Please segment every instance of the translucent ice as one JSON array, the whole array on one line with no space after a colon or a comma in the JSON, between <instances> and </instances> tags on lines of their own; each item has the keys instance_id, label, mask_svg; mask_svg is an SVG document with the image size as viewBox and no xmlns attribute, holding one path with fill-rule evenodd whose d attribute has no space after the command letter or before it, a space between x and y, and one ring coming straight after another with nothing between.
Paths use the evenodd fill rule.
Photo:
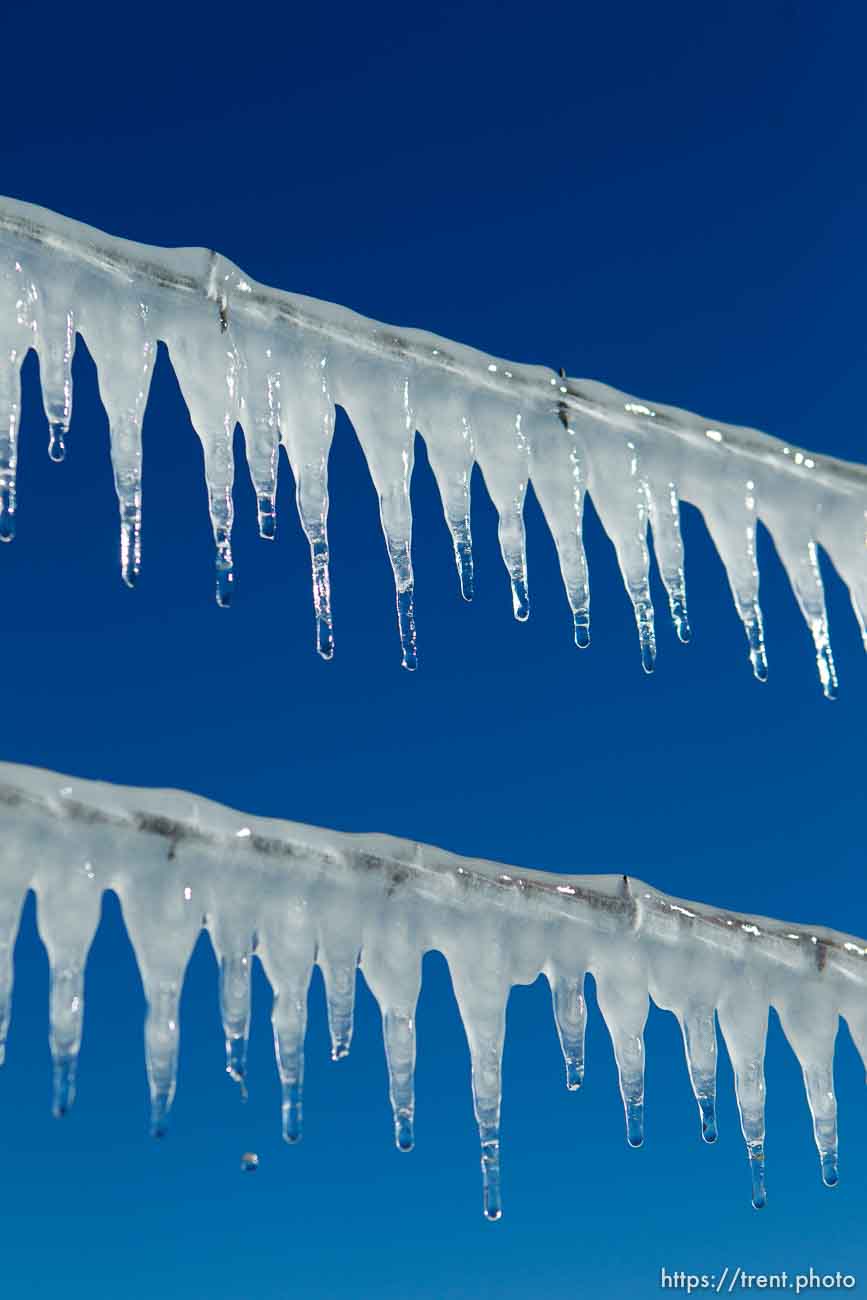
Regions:
<instances>
[{"instance_id":1,"label":"translucent ice","mask_svg":"<svg viewBox=\"0 0 867 1300\"><path fill-rule=\"evenodd\" d=\"M678 1017L704 1140L716 1140L717 1018L730 1056L757 1209L765 1204L764 1050L769 1007L774 1006L803 1072L823 1180L830 1187L838 1178L833 1056L840 1015L867 1065L867 942L832 931L741 915L667 897L632 877L552 875L457 857L437 848L381 835L351 835L246 815L190 794L112 786L0 763L0 1040L8 1020L12 981L11 954L25 895L36 891L38 924L51 967L50 1034L58 1115L72 1103L83 1012L84 970L105 889L116 891L140 969L147 1002L145 1045L154 1135L164 1134L176 1083L180 1027L178 1007L187 963L203 924L218 955L228 1071L244 1082L250 966L255 955L272 985L274 1042L282 1093L282 1132L288 1143L300 1139L307 994L314 963L325 976L334 1057L350 1051L357 968L362 972L381 1009L396 1145L407 1152L415 1141L415 1020L423 954L435 948L446 956L470 1050L473 1099L479 1129L485 1216L501 1216L499 1119L505 1011L510 988L547 976L570 1089L578 1089L584 1076L585 974L592 974L615 1054L630 1146L643 1142L644 1028L650 1000Z\"/></svg>"},{"instance_id":2,"label":"translucent ice","mask_svg":"<svg viewBox=\"0 0 867 1300\"><path fill-rule=\"evenodd\" d=\"M462 594L472 598L473 571L469 489L473 464L478 465L499 516L499 541L518 620L530 613L522 506L531 482L557 547L578 646L590 644L589 585L582 539L583 504L588 492L613 543L634 612L643 667L652 672L657 646L649 579L648 527L679 639L690 639L679 516L682 499L700 508L724 564L757 679L768 677L756 553L757 522L768 526L813 640L820 681L828 697L837 689L819 560L821 546L846 583L867 645L867 469L793 448L764 434L632 397L599 383L567 378L543 367L509 363L425 332L378 324L344 308L261 286L219 254L202 249L165 250L121 240L29 204L0 198L0 540L14 536L21 363L30 348L37 350L53 459L61 459L72 412L72 358L77 333L84 337L94 358L110 426L112 458L120 512L120 556L123 581L134 583L141 560L141 426L158 339L166 344L203 450L215 554L217 601L227 606L233 590L233 433L242 425L262 537L274 536L279 447L284 447L294 474L299 515L310 546L317 649L327 659L333 651L328 532L328 457L337 403L355 425L378 494L382 528L394 577L403 666L418 662L413 603L411 477L416 430L424 437L451 534Z\"/></svg>"}]
</instances>

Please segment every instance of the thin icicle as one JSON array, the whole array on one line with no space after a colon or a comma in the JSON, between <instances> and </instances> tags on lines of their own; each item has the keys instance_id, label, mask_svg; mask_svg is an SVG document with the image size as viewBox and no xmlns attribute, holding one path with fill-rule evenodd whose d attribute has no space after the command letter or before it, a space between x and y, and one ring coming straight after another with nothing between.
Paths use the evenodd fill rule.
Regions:
<instances>
[{"instance_id":1,"label":"thin icicle","mask_svg":"<svg viewBox=\"0 0 867 1300\"><path fill-rule=\"evenodd\" d=\"M300 925L301 909L291 906L283 916L273 914L263 919L260 953L268 977L273 989L272 1024L275 1055L281 1086L282 1137L289 1145L300 1141L303 1131L304 1046L308 1009L308 994L314 959L313 942Z\"/></svg>"},{"instance_id":2,"label":"thin icicle","mask_svg":"<svg viewBox=\"0 0 867 1300\"><path fill-rule=\"evenodd\" d=\"M692 640L687 608L684 566L684 553L680 527L680 506L676 485L669 483L660 489L648 484L648 502L654 549L662 580L668 596L671 617L678 639L685 644Z\"/></svg>"},{"instance_id":3,"label":"thin icicle","mask_svg":"<svg viewBox=\"0 0 867 1300\"><path fill-rule=\"evenodd\" d=\"M182 976L173 978L163 975L144 982L147 1007L145 1026L145 1054L151 1102L151 1133L156 1139L166 1136L169 1115L176 1091L180 1032L179 1007Z\"/></svg>"},{"instance_id":4,"label":"thin icicle","mask_svg":"<svg viewBox=\"0 0 867 1300\"><path fill-rule=\"evenodd\" d=\"M755 678L762 683L768 680L768 666L761 607L759 601L759 574L756 550L756 529L757 517L755 480L747 478L738 497L735 486L726 500L726 509L717 501L701 506L707 525L726 570L734 602L746 635L750 660Z\"/></svg>"},{"instance_id":5,"label":"thin icicle","mask_svg":"<svg viewBox=\"0 0 867 1300\"><path fill-rule=\"evenodd\" d=\"M14 539L16 528L16 488L18 449L18 433L20 417L21 395L20 354L13 348L8 359L0 356L0 541L9 542Z\"/></svg>"},{"instance_id":6,"label":"thin icicle","mask_svg":"<svg viewBox=\"0 0 867 1300\"><path fill-rule=\"evenodd\" d=\"M531 422L531 475L534 489L557 549L563 582L572 614L575 644L583 650L590 645L590 598L588 568L582 535L586 476L586 451L564 407L556 419L549 414L546 419L535 414Z\"/></svg>"},{"instance_id":7,"label":"thin icicle","mask_svg":"<svg viewBox=\"0 0 867 1300\"><path fill-rule=\"evenodd\" d=\"M358 958L358 948L342 951L336 946L330 950L320 950L316 958L322 972L326 994L327 1014L331 1045L332 1060L337 1061L349 1055L354 1025L354 1012Z\"/></svg>"},{"instance_id":8,"label":"thin icicle","mask_svg":"<svg viewBox=\"0 0 867 1300\"><path fill-rule=\"evenodd\" d=\"M414 1123L415 1110L414 1079L416 1051L416 1009L421 981L421 962L418 944L413 944L402 929L396 933L383 931L377 934L378 943L371 941L364 949L361 964L365 980L378 1003L382 1014L383 1036L389 1080L389 1096L393 1116L395 1144L399 1151L410 1152L415 1144Z\"/></svg>"},{"instance_id":9,"label":"thin icicle","mask_svg":"<svg viewBox=\"0 0 867 1300\"><path fill-rule=\"evenodd\" d=\"M40 360L40 377L44 409L49 429L48 456L56 463L63 462L66 453L65 440L70 428L72 412L72 362L76 338L75 317L71 309L55 313L45 312L44 306L38 312L39 328L37 348Z\"/></svg>"}]
</instances>

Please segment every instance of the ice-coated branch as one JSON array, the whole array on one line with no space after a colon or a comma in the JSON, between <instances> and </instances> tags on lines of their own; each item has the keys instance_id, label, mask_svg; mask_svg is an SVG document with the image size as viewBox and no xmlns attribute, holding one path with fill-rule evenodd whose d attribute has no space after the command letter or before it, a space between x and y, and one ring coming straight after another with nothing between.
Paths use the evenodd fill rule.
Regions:
<instances>
[{"instance_id":1,"label":"ice-coated branch","mask_svg":"<svg viewBox=\"0 0 867 1300\"><path fill-rule=\"evenodd\" d=\"M589 583L582 537L583 504L588 491L614 546L635 614L644 669L651 672L655 656L654 615L649 586L648 524L678 636L690 639L679 516L681 499L699 507L725 566L756 677L767 677L756 551L757 520L768 527L812 636L822 688L829 697L837 688L818 553L821 546L847 584L867 649L867 469L795 448L770 436L629 396L600 383L562 377L543 367L512 364L425 332L379 324L344 308L261 286L224 257L204 249L161 249L122 240L32 205L0 198L0 538L13 537L21 364L30 347L37 350L52 459L62 460L72 412L72 359L77 334L83 335L96 364L110 429L112 462L120 508L122 576L132 586L141 566L141 429L158 340L165 342L203 451L216 558L218 602L228 605L232 587L233 433L242 424L262 536L273 538L279 449L282 444L294 472L299 517L310 545L317 647L326 658L334 651L329 575L327 464L337 403L348 412L360 441L379 497L382 526L394 575L404 666L415 667L410 485L416 430L422 433L439 487L464 596L473 595L469 484L476 463L499 515L499 538L518 620L529 613L523 516L527 486L532 484L556 544L578 646L589 645Z\"/></svg>"},{"instance_id":2,"label":"ice-coated branch","mask_svg":"<svg viewBox=\"0 0 867 1300\"><path fill-rule=\"evenodd\" d=\"M145 1046L155 1134L164 1132L175 1088L179 1040L179 1002L187 964L201 928L206 926L218 959L227 1069L243 1086L250 1013L251 963L257 956L273 989L274 1043L283 1096L283 1134L290 1143L300 1138L307 994L314 963L324 975L333 1057L350 1051L357 967L381 1008L396 1143L402 1151L413 1147L415 1020L423 954L437 948L447 959L470 1050L474 1102L481 1143L485 1214L501 1214L499 1185L501 1069L507 999L512 986L547 976L570 1089L578 1089L584 1075L585 975L590 972L615 1051L630 1146L643 1143L644 1029L650 999L678 1017L705 1141L715 1141L717 1018L730 1056L757 1208L764 1204L764 1050L769 1007L774 1006L803 1072L825 1184L837 1182L837 1133L832 1057L841 1014L867 1066L867 942L832 931L747 916L668 897L632 877L560 875L505 867L389 836L345 834L243 814L191 794L113 786L0 763L0 1044L8 1023L12 984L12 952L26 891L37 894L37 924L50 961L50 1031L56 1112L71 1104L84 1010L84 970L105 889L116 891L141 974L147 1003Z\"/></svg>"}]
</instances>

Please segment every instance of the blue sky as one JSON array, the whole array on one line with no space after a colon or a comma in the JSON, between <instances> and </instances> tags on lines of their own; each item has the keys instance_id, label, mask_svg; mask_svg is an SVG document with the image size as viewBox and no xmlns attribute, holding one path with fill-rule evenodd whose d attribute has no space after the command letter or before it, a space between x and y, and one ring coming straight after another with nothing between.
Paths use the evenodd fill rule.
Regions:
<instances>
[{"instance_id":1,"label":"blue sky","mask_svg":"<svg viewBox=\"0 0 867 1300\"><path fill-rule=\"evenodd\" d=\"M262 281L343 303L382 320L425 327L505 356L600 378L642 395L759 426L814 449L863 461L864 179L864 15L859 5L523 6L511 3L236 13L153 6L124 16L31 8L4 17L2 190L137 240L217 247ZM532 618L515 624L489 500L474 484L477 600L460 601L448 539L423 449L413 479L420 671L402 673L375 497L350 425L341 417L331 461L335 661L324 665L313 652L307 553L284 476L276 544L259 542L250 485L238 474L235 606L217 610L200 452L166 356L160 357L145 429L144 571L134 594L121 587L106 429L89 357L80 349L67 462L49 463L33 358L27 362L17 542L3 549L4 758L122 782L187 787L249 810L343 828L403 833L460 851L551 870L630 871L677 895L867 933L863 853L863 745L867 668L843 585L826 572L841 699L822 700L808 636L767 537L759 538L771 681L755 684L720 565L697 514L684 514L693 645L681 647L661 616L657 673L646 679L611 547L589 512L593 647L577 653L552 549L534 501L527 508ZM797 1065L773 1022L768 1057L768 1210L753 1213L727 1062L720 1064L720 1143L703 1147L672 1019L654 1012L648 1025L648 1143L639 1153L626 1148L609 1042L593 1010L585 1093L567 1096L544 986L513 994L505 1065L503 1222L483 1222L466 1050L442 959L429 956L419 1019L417 1150L408 1158L393 1151L377 1010L362 988L353 1056L334 1066L328 1059L321 985L315 980L308 1048L306 1139L296 1151L281 1147L265 982L257 981L249 1102L243 1108L223 1073L213 957L199 947L185 993L180 1087L169 1141L147 1139L140 984L111 901L92 953L79 1102L62 1125L50 1119L45 960L28 910L18 952L16 1011L0 1087L2 1282L31 1296L106 1297L467 1297L654 1296L661 1269L845 1270L867 1276L863 1073L844 1029L840 1035L841 1187L822 1189ZM261 1155L255 1177L238 1172L245 1149Z\"/></svg>"}]
</instances>

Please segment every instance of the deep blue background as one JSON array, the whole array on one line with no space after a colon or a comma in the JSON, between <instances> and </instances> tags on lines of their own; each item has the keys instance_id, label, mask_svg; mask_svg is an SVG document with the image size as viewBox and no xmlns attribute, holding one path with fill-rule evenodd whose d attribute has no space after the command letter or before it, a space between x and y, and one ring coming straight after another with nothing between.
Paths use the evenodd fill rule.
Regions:
<instances>
[{"instance_id":1,"label":"deep blue background","mask_svg":"<svg viewBox=\"0 0 867 1300\"><path fill-rule=\"evenodd\" d=\"M759 425L809 447L863 461L865 24L860 4L502 5L372 6L193 12L189 7L21 9L3 16L1 190L148 243L216 246L259 279L472 343L503 356L559 366L724 419ZM420 672L402 673L375 499L352 429L341 417L332 458L331 539L338 656L329 666L313 654L307 553L284 476L277 545L259 542L247 476L237 478L236 606L217 610L200 452L167 360L161 356L146 424L144 575L134 595L121 587L106 430L89 358L79 349L68 462L49 463L33 358L28 361L21 455L19 539L2 553L3 758L122 782L183 786L247 809L341 828L385 830L536 868L632 872L675 894L865 933L863 750L867 668L844 588L826 568L841 700L822 700L808 637L766 535L760 538L771 682L755 684L720 565L697 515L684 511L694 644L681 648L660 612L658 672L645 679L612 550L590 511L593 648L576 652L552 549L534 501L528 507L532 619L514 623L489 500L477 481L474 507L478 600L465 607L423 450L413 480ZM200 946L185 991L181 1077L170 1140L147 1139L140 984L112 901L92 951L79 1103L64 1124L50 1120L46 966L29 907L19 946L16 1010L0 1087L0 1280L6 1294L102 1298L465 1297L654 1296L660 1269L851 1270L867 1286L864 1077L845 1029L840 1037L841 1187L822 1189L797 1067L774 1021L769 1048L768 1210L753 1213L727 1061L720 1063L721 1142L703 1147L673 1021L654 1012L648 1027L648 1144L627 1150L608 1039L592 1011L585 1094L567 1096L543 984L513 995L505 1066L503 1222L483 1222L466 1050L441 958L429 957L419 1017L418 1150L408 1159L393 1151L376 1007L361 987L354 1055L330 1064L317 975L308 1043L307 1135L297 1151L282 1147L264 980L257 978L249 1105L242 1107L223 1071L212 954ZM261 1154L255 1177L238 1172L244 1149Z\"/></svg>"}]
</instances>

